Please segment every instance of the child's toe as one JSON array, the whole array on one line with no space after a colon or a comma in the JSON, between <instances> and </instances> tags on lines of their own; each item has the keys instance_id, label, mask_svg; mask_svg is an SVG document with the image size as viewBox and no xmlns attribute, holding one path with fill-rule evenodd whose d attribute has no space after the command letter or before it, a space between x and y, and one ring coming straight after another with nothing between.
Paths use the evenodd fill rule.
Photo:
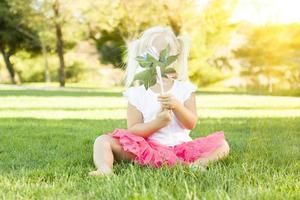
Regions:
<instances>
[{"instance_id":1,"label":"child's toe","mask_svg":"<svg viewBox=\"0 0 300 200\"><path fill-rule=\"evenodd\" d=\"M113 173L107 173L97 170L96 171L92 171L87 174L90 176L104 176L112 174Z\"/></svg>"}]
</instances>

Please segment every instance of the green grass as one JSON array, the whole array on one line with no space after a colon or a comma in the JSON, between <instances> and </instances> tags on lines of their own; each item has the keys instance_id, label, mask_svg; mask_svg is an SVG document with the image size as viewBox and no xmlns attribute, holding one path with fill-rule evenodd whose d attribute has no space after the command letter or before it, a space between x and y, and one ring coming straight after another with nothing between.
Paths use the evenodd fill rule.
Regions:
<instances>
[{"instance_id":1,"label":"green grass","mask_svg":"<svg viewBox=\"0 0 300 200\"><path fill-rule=\"evenodd\" d=\"M94 139L100 134L109 132L116 128L125 128L126 103L119 91L56 91L22 90L7 89L0 91L0 199L297 199L300 195L300 148L300 97L282 97L240 94L216 93L198 93L197 98L198 112L200 116L196 129L192 131L192 137L202 136L223 129L231 147L231 155L226 159L210 166L208 171L204 173L191 171L187 168L179 166L172 168L153 169L128 163L117 164L114 169L116 175L111 177L97 178L88 177L87 173L94 168L92 158L92 148Z\"/></svg>"}]
</instances>

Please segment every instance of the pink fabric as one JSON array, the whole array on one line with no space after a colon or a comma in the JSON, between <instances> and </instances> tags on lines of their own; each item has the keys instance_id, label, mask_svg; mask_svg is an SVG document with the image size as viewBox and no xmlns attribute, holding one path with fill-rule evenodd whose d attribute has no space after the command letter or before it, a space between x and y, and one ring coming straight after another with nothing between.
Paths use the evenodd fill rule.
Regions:
<instances>
[{"instance_id":1,"label":"pink fabric","mask_svg":"<svg viewBox=\"0 0 300 200\"><path fill-rule=\"evenodd\" d=\"M224 139L224 135L223 131L213 133L205 137L201 137L194 140L170 147L168 146L162 145L152 140L135 135L131 133L124 129L116 129L110 134L113 138L117 139L125 151L130 152L136 155L135 161L141 165L148 165L154 167L160 167L164 164L167 164L169 166L173 166L177 162L185 164L193 162L199 158L208 155L221 145Z\"/></svg>"}]
</instances>

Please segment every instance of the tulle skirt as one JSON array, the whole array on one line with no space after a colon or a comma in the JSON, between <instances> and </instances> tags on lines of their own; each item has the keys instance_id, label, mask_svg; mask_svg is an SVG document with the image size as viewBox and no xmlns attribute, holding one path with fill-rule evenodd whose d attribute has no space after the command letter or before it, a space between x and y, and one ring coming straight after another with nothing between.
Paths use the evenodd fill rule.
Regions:
<instances>
[{"instance_id":1,"label":"tulle skirt","mask_svg":"<svg viewBox=\"0 0 300 200\"><path fill-rule=\"evenodd\" d=\"M160 167L164 164L172 166L176 163L187 164L191 163L202 157L208 156L210 154L216 149L222 145L224 140L224 131L215 132L205 137L201 137L197 138L192 141L182 143L174 146L170 146L162 145L152 140L135 135L131 133L125 129L116 129L112 132L108 134L118 140L124 151L129 152L135 155L135 162L141 165L146 165L154 167Z\"/></svg>"}]
</instances>

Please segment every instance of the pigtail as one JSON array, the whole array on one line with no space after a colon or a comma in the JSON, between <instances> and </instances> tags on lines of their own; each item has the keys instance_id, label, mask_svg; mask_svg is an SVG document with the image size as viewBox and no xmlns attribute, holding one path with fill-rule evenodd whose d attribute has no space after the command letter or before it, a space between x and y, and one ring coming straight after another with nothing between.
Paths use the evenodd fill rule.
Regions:
<instances>
[{"instance_id":1,"label":"pigtail","mask_svg":"<svg viewBox=\"0 0 300 200\"><path fill-rule=\"evenodd\" d=\"M178 79L179 80L183 81L188 80L188 58L190 46L190 40L188 36L178 36L177 39L180 46L180 52L177 61Z\"/></svg>"},{"instance_id":2,"label":"pigtail","mask_svg":"<svg viewBox=\"0 0 300 200\"><path fill-rule=\"evenodd\" d=\"M130 87L131 84L134 79L135 74L138 67L139 66L137 61L136 60L137 55L138 57L139 40L136 40L129 43L128 42L127 48L126 65L126 74L125 83L125 87Z\"/></svg>"}]
</instances>

